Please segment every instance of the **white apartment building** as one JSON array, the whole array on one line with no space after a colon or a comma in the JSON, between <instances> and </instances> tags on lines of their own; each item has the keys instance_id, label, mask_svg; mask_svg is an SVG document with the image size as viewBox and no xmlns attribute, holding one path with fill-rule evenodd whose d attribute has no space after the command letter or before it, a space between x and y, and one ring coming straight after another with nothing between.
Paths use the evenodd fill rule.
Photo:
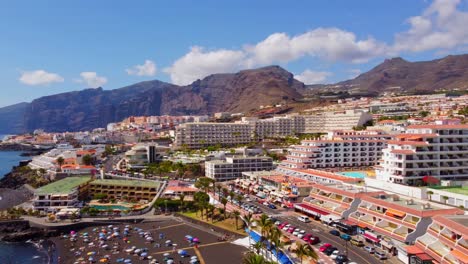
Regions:
<instances>
[{"instance_id":1,"label":"white apartment building","mask_svg":"<svg viewBox=\"0 0 468 264\"><path fill-rule=\"evenodd\" d=\"M228 157L224 160L214 160L205 162L205 176L214 179L217 181L223 181L232 180L241 177L242 172L264 171L273 169L273 161L271 157L263 156L254 156L250 157L246 156L237 156L233 157Z\"/></svg>"},{"instance_id":2,"label":"white apartment building","mask_svg":"<svg viewBox=\"0 0 468 264\"><path fill-rule=\"evenodd\" d=\"M87 176L82 176L78 177L68 177L49 184L35 190L32 202L34 210L49 212L56 212L62 209L69 208L73 208L79 205L79 203L87 194L88 183L91 181L91 177Z\"/></svg>"},{"instance_id":3,"label":"white apartment building","mask_svg":"<svg viewBox=\"0 0 468 264\"><path fill-rule=\"evenodd\" d=\"M143 168L149 163L153 163L161 160L165 152L169 148L152 144L138 144L134 146L129 151L125 152L125 161L127 168Z\"/></svg>"},{"instance_id":4,"label":"white apartment building","mask_svg":"<svg viewBox=\"0 0 468 264\"><path fill-rule=\"evenodd\" d=\"M396 140L388 142L387 148L383 149L383 156L379 166L376 167L376 175L377 179L400 184L415 185L422 184L425 179L430 176L443 180L463 180L468 179L468 125L413 125L408 127L407 132L396 136Z\"/></svg>"},{"instance_id":5,"label":"white apartment building","mask_svg":"<svg viewBox=\"0 0 468 264\"><path fill-rule=\"evenodd\" d=\"M372 116L367 111L363 110L345 110L347 111L335 112L327 112L319 113L311 115L303 115L305 127L304 128L304 133L326 133L333 130L347 130L351 129L356 126L362 126L367 122L372 120Z\"/></svg>"},{"instance_id":6,"label":"white apartment building","mask_svg":"<svg viewBox=\"0 0 468 264\"><path fill-rule=\"evenodd\" d=\"M305 126L305 120L303 116L297 115L288 115L286 116L276 116L271 118L265 119L259 119L255 117L243 117L242 122L248 123L251 125L254 132L254 136L258 139L261 139L271 137L283 137L292 136L298 133L304 132Z\"/></svg>"},{"instance_id":7,"label":"white apartment building","mask_svg":"<svg viewBox=\"0 0 468 264\"><path fill-rule=\"evenodd\" d=\"M200 123L187 123L180 125L176 128L174 146L177 148L187 147L185 148L202 148L219 144L223 146L230 146L250 143L252 139L252 126L246 123L214 123L202 122Z\"/></svg>"},{"instance_id":8,"label":"white apartment building","mask_svg":"<svg viewBox=\"0 0 468 264\"><path fill-rule=\"evenodd\" d=\"M386 145L386 141L392 137L388 134L379 130L367 130L363 131L345 130L339 130L330 132L325 136L319 139L313 140L303 140L300 145L294 146L290 149L286 160L281 163L281 166L296 169L321 168L350 167L366 167L376 165L381 156L381 151Z\"/></svg>"}]
</instances>

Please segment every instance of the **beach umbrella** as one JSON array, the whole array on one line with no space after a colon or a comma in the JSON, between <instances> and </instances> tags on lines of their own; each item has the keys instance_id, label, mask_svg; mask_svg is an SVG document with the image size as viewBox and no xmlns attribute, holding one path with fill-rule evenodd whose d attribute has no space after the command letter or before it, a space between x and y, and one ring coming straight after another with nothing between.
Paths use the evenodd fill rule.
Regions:
<instances>
[{"instance_id":1,"label":"beach umbrella","mask_svg":"<svg viewBox=\"0 0 468 264\"><path fill-rule=\"evenodd\" d=\"M97 252L88 252L87 255L90 256L95 254Z\"/></svg>"},{"instance_id":2,"label":"beach umbrella","mask_svg":"<svg viewBox=\"0 0 468 264\"><path fill-rule=\"evenodd\" d=\"M174 260L173 259L169 259L165 262L168 264L170 264L174 263Z\"/></svg>"},{"instance_id":3,"label":"beach umbrella","mask_svg":"<svg viewBox=\"0 0 468 264\"><path fill-rule=\"evenodd\" d=\"M140 253L142 254L139 256L144 257L148 256L148 253L146 252L142 252L144 253Z\"/></svg>"},{"instance_id":4,"label":"beach umbrella","mask_svg":"<svg viewBox=\"0 0 468 264\"><path fill-rule=\"evenodd\" d=\"M147 242L148 241L152 241L154 239L151 237L146 237Z\"/></svg>"},{"instance_id":5,"label":"beach umbrella","mask_svg":"<svg viewBox=\"0 0 468 264\"><path fill-rule=\"evenodd\" d=\"M193 256L189 259L193 260L193 259L197 260L198 259L197 256Z\"/></svg>"},{"instance_id":6,"label":"beach umbrella","mask_svg":"<svg viewBox=\"0 0 468 264\"><path fill-rule=\"evenodd\" d=\"M104 263L108 262L108 259L104 258L103 258L99 260L100 263Z\"/></svg>"},{"instance_id":7,"label":"beach umbrella","mask_svg":"<svg viewBox=\"0 0 468 264\"><path fill-rule=\"evenodd\" d=\"M151 260L152 259L154 258L151 256L147 256L147 258Z\"/></svg>"},{"instance_id":8,"label":"beach umbrella","mask_svg":"<svg viewBox=\"0 0 468 264\"><path fill-rule=\"evenodd\" d=\"M70 234L72 235L76 234L76 231L71 231Z\"/></svg>"},{"instance_id":9,"label":"beach umbrella","mask_svg":"<svg viewBox=\"0 0 468 264\"><path fill-rule=\"evenodd\" d=\"M185 250L179 250L178 253L180 255L187 255L187 251Z\"/></svg>"},{"instance_id":10,"label":"beach umbrella","mask_svg":"<svg viewBox=\"0 0 468 264\"><path fill-rule=\"evenodd\" d=\"M169 244L173 241L170 240L166 240L165 244Z\"/></svg>"},{"instance_id":11,"label":"beach umbrella","mask_svg":"<svg viewBox=\"0 0 468 264\"><path fill-rule=\"evenodd\" d=\"M113 225L108 225L109 230L111 228L113 228Z\"/></svg>"},{"instance_id":12,"label":"beach umbrella","mask_svg":"<svg viewBox=\"0 0 468 264\"><path fill-rule=\"evenodd\" d=\"M131 259L126 259L125 258L124 263L130 263L131 261Z\"/></svg>"},{"instance_id":13,"label":"beach umbrella","mask_svg":"<svg viewBox=\"0 0 468 264\"><path fill-rule=\"evenodd\" d=\"M83 233L83 236L88 236L88 232L84 232L86 233Z\"/></svg>"},{"instance_id":14,"label":"beach umbrella","mask_svg":"<svg viewBox=\"0 0 468 264\"><path fill-rule=\"evenodd\" d=\"M93 257L89 257L88 260L90 261L94 261L94 258Z\"/></svg>"},{"instance_id":15,"label":"beach umbrella","mask_svg":"<svg viewBox=\"0 0 468 264\"><path fill-rule=\"evenodd\" d=\"M170 255L169 253L164 253L163 256L166 257Z\"/></svg>"},{"instance_id":16,"label":"beach umbrella","mask_svg":"<svg viewBox=\"0 0 468 264\"><path fill-rule=\"evenodd\" d=\"M124 261L124 258L119 258L115 261L118 263L120 263Z\"/></svg>"},{"instance_id":17,"label":"beach umbrella","mask_svg":"<svg viewBox=\"0 0 468 264\"><path fill-rule=\"evenodd\" d=\"M196 259L191 259L189 263L191 264L198 263L198 260Z\"/></svg>"},{"instance_id":18,"label":"beach umbrella","mask_svg":"<svg viewBox=\"0 0 468 264\"><path fill-rule=\"evenodd\" d=\"M197 238L193 238L193 242L197 243L198 241L199 243L199 239Z\"/></svg>"},{"instance_id":19,"label":"beach umbrella","mask_svg":"<svg viewBox=\"0 0 468 264\"><path fill-rule=\"evenodd\" d=\"M129 225L125 225L125 228L130 228L130 226Z\"/></svg>"},{"instance_id":20,"label":"beach umbrella","mask_svg":"<svg viewBox=\"0 0 468 264\"><path fill-rule=\"evenodd\" d=\"M136 248L135 253L139 254L141 251L141 249L137 249Z\"/></svg>"}]
</instances>

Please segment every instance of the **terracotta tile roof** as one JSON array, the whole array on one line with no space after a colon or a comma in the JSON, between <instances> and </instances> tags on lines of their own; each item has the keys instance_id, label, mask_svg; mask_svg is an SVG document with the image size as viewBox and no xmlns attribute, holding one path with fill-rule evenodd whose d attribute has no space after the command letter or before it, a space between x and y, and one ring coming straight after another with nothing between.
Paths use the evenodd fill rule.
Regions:
<instances>
[{"instance_id":1,"label":"terracotta tile roof","mask_svg":"<svg viewBox=\"0 0 468 264\"><path fill-rule=\"evenodd\" d=\"M391 140L387 142L388 144L401 145L405 145L422 146L427 146L428 144L427 142L417 141L399 141Z\"/></svg>"},{"instance_id":2,"label":"terracotta tile roof","mask_svg":"<svg viewBox=\"0 0 468 264\"><path fill-rule=\"evenodd\" d=\"M398 154L403 154L407 155L414 154L415 152L411 150L410 150L394 149L390 151L391 153Z\"/></svg>"},{"instance_id":3,"label":"terracotta tile roof","mask_svg":"<svg viewBox=\"0 0 468 264\"><path fill-rule=\"evenodd\" d=\"M398 138L424 138L433 137L437 137L438 135L434 133L421 134L411 133L407 133L405 134L400 134L395 137Z\"/></svg>"},{"instance_id":4,"label":"terracotta tile roof","mask_svg":"<svg viewBox=\"0 0 468 264\"><path fill-rule=\"evenodd\" d=\"M406 128L411 129L422 129L426 128L431 129L468 129L468 124L461 124L459 125L411 125Z\"/></svg>"}]
</instances>

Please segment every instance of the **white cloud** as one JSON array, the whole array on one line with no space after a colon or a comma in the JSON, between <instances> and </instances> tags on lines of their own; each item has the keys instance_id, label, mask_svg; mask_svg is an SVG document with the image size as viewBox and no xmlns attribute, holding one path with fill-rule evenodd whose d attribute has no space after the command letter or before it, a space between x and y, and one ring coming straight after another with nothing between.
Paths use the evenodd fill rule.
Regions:
<instances>
[{"instance_id":1,"label":"white cloud","mask_svg":"<svg viewBox=\"0 0 468 264\"><path fill-rule=\"evenodd\" d=\"M82 72L80 73L81 79L78 79L74 81L78 83L82 83L86 84L87 87L92 88L97 88L107 83L107 79L106 77L98 76L96 72Z\"/></svg>"},{"instance_id":2,"label":"white cloud","mask_svg":"<svg viewBox=\"0 0 468 264\"><path fill-rule=\"evenodd\" d=\"M126 72L130 75L143 76L155 76L157 71L157 67L154 61L149 60L145 60L144 64L142 65L136 65L131 68L127 69L126 68Z\"/></svg>"},{"instance_id":3,"label":"white cloud","mask_svg":"<svg viewBox=\"0 0 468 264\"><path fill-rule=\"evenodd\" d=\"M332 75L332 73L331 72L319 71L314 71L307 69L298 75L295 75L294 78L304 83L305 84L316 84L323 83L327 78L328 77Z\"/></svg>"},{"instance_id":4,"label":"white cloud","mask_svg":"<svg viewBox=\"0 0 468 264\"><path fill-rule=\"evenodd\" d=\"M36 70L32 71L26 71L22 72L21 77L20 75L19 81L24 84L33 86L38 85L47 85L53 83L57 83L64 82L64 78L59 75L60 74L46 72L45 70Z\"/></svg>"},{"instance_id":5,"label":"white cloud","mask_svg":"<svg viewBox=\"0 0 468 264\"><path fill-rule=\"evenodd\" d=\"M468 44L468 30L465 29L468 24L468 12L463 12L456 9L460 2L459 0L435 0L421 15L412 17L407 20L410 26L409 30L399 33L395 37L395 43L393 47L395 52L402 52L406 51L415 52L419 52L431 50L443 50L451 49Z\"/></svg>"},{"instance_id":6,"label":"white cloud","mask_svg":"<svg viewBox=\"0 0 468 264\"><path fill-rule=\"evenodd\" d=\"M190 52L185 55L174 62L172 66L164 69L165 72L169 74L173 83L180 85L186 85L198 79L205 77L210 74L216 73L231 72L242 68L244 65L245 54L241 51L227 50L223 49L212 51L206 51L202 48L196 46L191 48Z\"/></svg>"},{"instance_id":7,"label":"white cloud","mask_svg":"<svg viewBox=\"0 0 468 264\"><path fill-rule=\"evenodd\" d=\"M408 30L396 34L393 43L387 43L377 40L371 36L363 38L358 38L355 33L337 28L318 28L293 36L283 33L274 33L268 36L263 40L255 44L247 44L239 49L221 49L206 51L201 47L192 47L190 51L178 59L163 71L170 75L172 82L179 84L187 84L199 78L203 78L210 74L225 72L230 72L245 68L249 68L279 63L285 64L306 57L311 57L331 62L364 63L375 58L396 56L404 52L419 52L431 50L438 52L445 50L458 50L468 47L468 31L466 27L468 23L468 13L457 10L460 0L434 0L431 5L418 16L408 18L407 22L410 26Z\"/></svg>"}]
</instances>

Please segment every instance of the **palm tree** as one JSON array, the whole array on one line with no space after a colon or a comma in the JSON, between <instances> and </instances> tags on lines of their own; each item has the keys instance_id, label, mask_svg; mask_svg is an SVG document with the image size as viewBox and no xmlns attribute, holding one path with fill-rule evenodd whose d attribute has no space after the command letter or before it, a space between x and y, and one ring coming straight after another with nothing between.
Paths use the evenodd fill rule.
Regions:
<instances>
[{"instance_id":1,"label":"palm tree","mask_svg":"<svg viewBox=\"0 0 468 264\"><path fill-rule=\"evenodd\" d=\"M260 254L261 249L264 247L264 243L263 243L260 241L257 242L252 246L256 253L256 254Z\"/></svg>"},{"instance_id":2,"label":"palm tree","mask_svg":"<svg viewBox=\"0 0 468 264\"><path fill-rule=\"evenodd\" d=\"M61 156L57 158L56 161L59 166L59 171L61 171L61 168L65 161L63 157L62 158Z\"/></svg>"},{"instance_id":3,"label":"palm tree","mask_svg":"<svg viewBox=\"0 0 468 264\"><path fill-rule=\"evenodd\" d=\"M252 223L253 219L252 214L250 213L248 214L243 216L243 219L247 227L248 231L249 235L248 233L249 241L249 247L251 243L250 238L251 240L250 231L250 227Z\"/></svg>"},{"instance_id":4,"label":"palm tree","mask_svg":"<svg viewBox=\"0 0 468 264\"><path fill-rule=\"evenodd\" d=\"M212 222L213 224L214 218L214 211L216 207L214 205L210 204L208 204L207 207L207 211L210 213Z\"/></svg>"},{"instance_id":5,"label":"palm tree","mask_svg":"<svg viewBox=\"0 0 468 264\"><path fill-rule=\"evenodd\" d=\"M239 206L243 205L242 204L242 202L244 198L244 196L240 194L238 194L236 198L238 201L239 202Z\"/></svg>"},{"instance_id":6,"label":"palm tree","mask_svg":"<svg viewBox=\"0 0 468 264\"><path fill-rule=\"evenodd\" d=\"M221 200L222 205L223 203L224 209L224 219L226 219L226 205L228 201L224 196Z\"/></svg>"},{"instance_id":7,"label":"palm tree","mask_svg":"<svg viewBox=\"0 0 468 264\"><path fill-rule=\"evenodd\" d=\"M310 245L297 242L296 244L296 248L294 251L299 259L300 259L300 263L302 264L302 262L304 257L310 257L314 259L315 261L318 257L318 255L317 254Z\"/></svg>"},{"instance_id":8,"label":"palm tree","mask_svg":"<svg viewBox=\"0 0 468 264\"><path fill-rule=\"evenodd\" d=\"M223 187L222 190L223 197L227 198L226 197L230 194L229 193L228 189Z\"/></svg>"},{"instance_id":9,"label":"palm tree","mask_svg":"<svg viewBox=\"0 0 468 264\"><path fill-rule=\"evenodd\" d=\"M238 219L240 215L240 212L238 210L234 210L233 213L233 214L235 218L236 226L236 231L238 228Z\"/></svg>"},{"instance_id":10,"label":"palm tree","mask_svg":"<svg viewBox=\"0 0 468 264\"><path fill-rule=\"evenodd\" d=\"M261 235L264 236L268 230L269 230L272 225L272 222L269 220L267 215L266 214L262 214L259 220L257 221L261 229Z\"/></svg>"},{"instance_id":11,"label":"palm tree","mask_svg":"<svg viewBox=\"0 0 468 264\"><path fill-rule=\"evenodd\" d=\"M256 254L252 252L249 252L243 257L242 264L275 264L275 262L273 262L266 260L263 256Z\"/></svg>"},{"instance_id":12,"label":"palm tree","mask_svg":"<svg viewBox=\"0 0 468 264\"><path fill-rule=\"evenodd\" d=\"M220 195L221 197L221 192L223 188L224 187L220 184L216 184L215 187L217 189L218 193L218 199L222 199L221 198Z\"/></svg>"},{"instance_id":13,"label":"palm tree","mask_svg":"<svg viewBox=\"0 0 468 264\"><path fill-rule=\"evenodd\" d=\"M185 194L181 193L179 196L179 199L181 203L181 207L184 208L184 202Z\"/></svg>"},{"instance_id":14,"label":"palm tree","mask_svg":"<svg viewBox=\"0 0 468 264\"><path fill-rule=\"evenodd\" d=\"M448 202L446 201L450 198L447 196L442 196L441 198L443 199L445 204Z\"/></svg>"},{"instance_id":15,"label":"palm tree","mask_svg":"<svg viewBox=\"0 0 468 264\"><path fill-rule=\"evenodd\" d=\"M432 195L435 193L432 191L427 191L426 193L429 197L430 202L432 199Z\"/></svg>"},{"instance_id":16,"label":"palm tree","mask_svg":"<svg viewBox=\"0 0 468 264\"><path fill-rule=\"evenodd\" d=\"M233 200L235 196L235 193L232 191L230 191L229 194L231 205L233 202Z\"/></svg>"}]
</instances>

